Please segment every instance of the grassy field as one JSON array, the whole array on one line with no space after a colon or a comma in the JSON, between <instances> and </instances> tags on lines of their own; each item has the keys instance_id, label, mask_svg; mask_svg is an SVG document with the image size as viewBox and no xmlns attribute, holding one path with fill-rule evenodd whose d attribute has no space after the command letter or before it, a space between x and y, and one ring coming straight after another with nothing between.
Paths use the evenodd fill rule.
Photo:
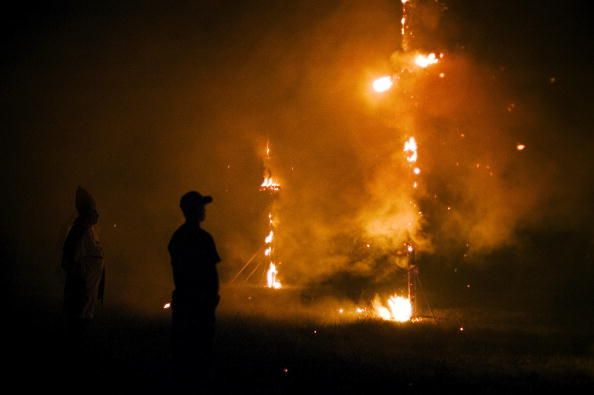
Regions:
<instances>
[{"instance_id":1,"label":"grassy field","mask_svg":"<svg viewBox=\"0 0 594 395\"><path fill-rule=\"evenodd\" d=\"M226 394L297 394L426 393L449 391L472 393L526 393L556 390L585 392L594 389L594 340L587 328L553 326L538 322L525 314L489 311L440 309L434 311L436 318L413 324L398 324L357 316L350 312L352 307L337 301L305 305L288 296L279 296L272 310L261 294L227 291L219 313L214 376L215 392ZM75 363L83 373L73 371L65 359L59 310L47 309L33 317L18 317L17 333L7 337L9 366L7 377L22 389L51 390L81 392L168 393L174 388L170 370L169 341L169 312L161 309L151 316L134 315L126 311L106 308L100 310L87 342L88 354ZM72 383L72 376L79 376L83 379Z\"/></svg>"}]
</instances>

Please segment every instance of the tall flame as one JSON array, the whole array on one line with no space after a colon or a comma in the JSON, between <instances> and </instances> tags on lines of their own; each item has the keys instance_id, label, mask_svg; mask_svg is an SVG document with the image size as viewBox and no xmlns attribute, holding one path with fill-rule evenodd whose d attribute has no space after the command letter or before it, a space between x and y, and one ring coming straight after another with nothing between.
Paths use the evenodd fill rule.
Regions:
<instances>
[{"instance_id":1,"label":"tall flame","mask_svg":"<svg viewBox=\"0 0 594 395\"><path fill-rule=\"evenodd\" d=\"M268 233L264 240L265 244L264 256L265 256L268 263L267 280L267 287L277 289L281 288L281 282L277 279L278 271L276 265L273 261L274 257L273 258L274 224L272 212L269 212L268 216L269 222L268 220L269 229ZM267 164L270 159L270 145L268 141L266 145L265 167L264 180L260 186L260 191L276 192L280 191L280 184L272 178L272 173Z\"/></svg>"},{"instance_id":2,"label":"tall flame","mask_svg":"<svg viewBox=\"0 0 594 395\"><path fill-rule=\"evenodd\" d=\"M408 40L406 35L407 19L407 3L411 0L401 0L402 6L401 28L401 32L402 48L403 51L408 51Z\"/></svg>"},{"instance_id":3,"label":"tall flame","mask_svg":"<svg viewBox=\"0 0 594 395\"><path fill-rule=\"evenodd\" d=\"M281 287L281 283L277 278L278 271L275 264L271 261L267 274L267 284L268 288L280 289Z\"/></svg>"},{"instance_id":4,"label":"tall flame","mask_svg":"<svg viewBox=\"0 0 594 395\"><path fill-rule=\"evenodd\" d=\"M274 224L273 219L271 211L268 216L269 220L269 232L265 239L265 243L266 247L264 251L264 254L268 261L269 262L267 274L267 288L280 289L281 287L281 283L277 277L278 275L278 270L276 265L273 261L273 252L274 230Z\"/></svg>"}]
</instances>

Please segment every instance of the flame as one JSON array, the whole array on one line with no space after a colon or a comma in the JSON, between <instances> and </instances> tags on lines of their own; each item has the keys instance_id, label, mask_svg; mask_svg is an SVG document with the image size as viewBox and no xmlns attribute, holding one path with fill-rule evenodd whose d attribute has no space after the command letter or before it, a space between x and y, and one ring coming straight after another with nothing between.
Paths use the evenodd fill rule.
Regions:
<instances>
[{"instance_id":1,"label":"flame","mask_svg":"<svg viewBox=\"0 0 594 395\"><path fill-rule=\"evenodd\" d=\"M281 283L277 278L278 271L275 264L271 261L267 274L267 284L268 288L279 289L282 287Z\"/></svg>"},{"instance_id":2,"label":"flame","mask_svg":"<svg viewBox=\"0 0 594 395\"><path fill-rule=\"evenodd\" d=\"M269 176L265 176L264 180L260 186L260 188L259 186L260 191L267 191L276 192L280 190L280 184L272 179L273 178Z\"/></svg>"},{"instance_id":3,"label":"flame","mask_svg":"<svg viewBox=\"0 0 594 395\"><path fill-rule=\"evenodd\" d=\"M391 76L383 76L373 81L372 86L375 92L382 93L388 91L393 85L393 80Z\"/></svg>"},{"instance_id":4,"label":"flame","mask_svg":"<svg viewBox=\"0 0 594 395\"><path fill-rule=\"evenodd\" d=\"M410 152L410 154L406 157L407 161L411 163L415 163L416 162L418 158L418 154L417 149L418 149L416 141L414 137L410 137L405 143L404 148L404 152L406 153Z\"/></svg>"},{"instance_id":5,"label":"flame","mask_svg":"<svg viewBox=\"0 0 594 395\"><path fill-rule=\"evenodd\" d=\"M527 147L525 146L527 145L523 144L519 143L521 144L517 144L516 149L519 151L521 151L525 149Z\"/></svg>"},{"instance_id":6,"label":"flame","mask_svg":"<svg viewBox=\"0 0 594 395\"><path fill-rule=\"evenodd\" d=\"M274 236L274 232L273 233L272 229L268 235L267 237L266 235L265 242L266 244L270 244L272 241Z\"/></svg>"},{"instance_id":7,"label":"flame","mask_svg":"<svg viewBox=\"0 0 594 395\"><path fill-rule=\"evenodd\" d=\"M411 0L401 0L402 6L401 28L401 32L402 46L403 51L407 51L408 49L408 42L406 34L407 20L407 8L406 4Z\"/></svg>"},{"instance_id":8,"label":"flame","mask_svg":"<svg viewBox=\"0 0 594 395\"><path fill-rule=\"evenodd\" d=\"M171 307L171 303L167 302L169 303L165 303L163 307L163 309L169 309Z\"/></svg>"},{"instance_id":9,"label":"flame","mask_svg":"<svg viewBox=\"0 0 594 395\"><path fill-rule=\"evenodd\" d=\"M387 300L387 306L382 304L379 298L376 298L373 302L373 307L377 315L384 320L400 322L407 322L411 320L412 314L412 306L409 299L401 296L393 295Z\"/></svg>"},{"instance_id":10,"label":"flame","mask_svg":"<svg viewBox=\"0 0 594 395\"><path fill-rule=\"evenodd\" d=\"M426 68L431 65L435 64L439 62L439 60L435 54L436 53L431 53L427 55L419 54L415 57L414 62L416 65L422 68Z\"/></svg>"}]
</instances>

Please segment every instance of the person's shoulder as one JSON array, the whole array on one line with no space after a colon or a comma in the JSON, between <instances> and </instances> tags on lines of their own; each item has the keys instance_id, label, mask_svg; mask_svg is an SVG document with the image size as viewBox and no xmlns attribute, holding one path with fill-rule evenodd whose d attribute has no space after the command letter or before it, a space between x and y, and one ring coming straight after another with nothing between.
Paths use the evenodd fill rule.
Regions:
<instances>
[{"instance_id":1,"label":"person's shoulder","mask_svg":"<svg viewBox=\"0 0 594 395\"><path fill-rule=\"evenodd\" d=\"M174 231L173 235L179 234L185 231L185 224L181 224L181 225L177 227L178 228Z\"/></svg>"},{"instance_id":2,"label":"person's shoulder","mask_svg":"<svg viewBox=\"0 0 594 395\"><path fill-rule=\"evenodd\" d=\"M187 230L185 226L184 225L186 224L182 224L175 230L171 238L170 243L180 239L181 238L186 237L183 235L187 234Z\"/></svg>"},{"instance_id":3,"label":"person's shoulder","mask_svg":"<svg viewBox=\"0 0 594 395\"><path fill-rule=\"evenodd\" d=\"M209 240L214 240L212 236L209 232L202 228L200 228L199 231L202 237L203 237Z\"/></svg>"}]
</instances>

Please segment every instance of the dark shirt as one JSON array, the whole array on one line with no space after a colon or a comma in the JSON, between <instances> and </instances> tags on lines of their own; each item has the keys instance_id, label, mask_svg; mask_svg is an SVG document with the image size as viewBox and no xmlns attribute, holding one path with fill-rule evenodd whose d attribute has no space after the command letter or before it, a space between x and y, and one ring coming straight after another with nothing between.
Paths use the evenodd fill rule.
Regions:
<instances>
[{"instance_id":1,"label":"dark shirt","mask_svg":"<svg viewBox=\"0 0 594 395\"><path fill-rule=\"evenodd\" d=\"M168 246L171 259L175 289L174 294L176 298L191 299L198 301L218 301L219 282L216 265L220 260L214 241L211 235L197 225L185 223L176 230Z\"/></svg>"}]
</instances>

